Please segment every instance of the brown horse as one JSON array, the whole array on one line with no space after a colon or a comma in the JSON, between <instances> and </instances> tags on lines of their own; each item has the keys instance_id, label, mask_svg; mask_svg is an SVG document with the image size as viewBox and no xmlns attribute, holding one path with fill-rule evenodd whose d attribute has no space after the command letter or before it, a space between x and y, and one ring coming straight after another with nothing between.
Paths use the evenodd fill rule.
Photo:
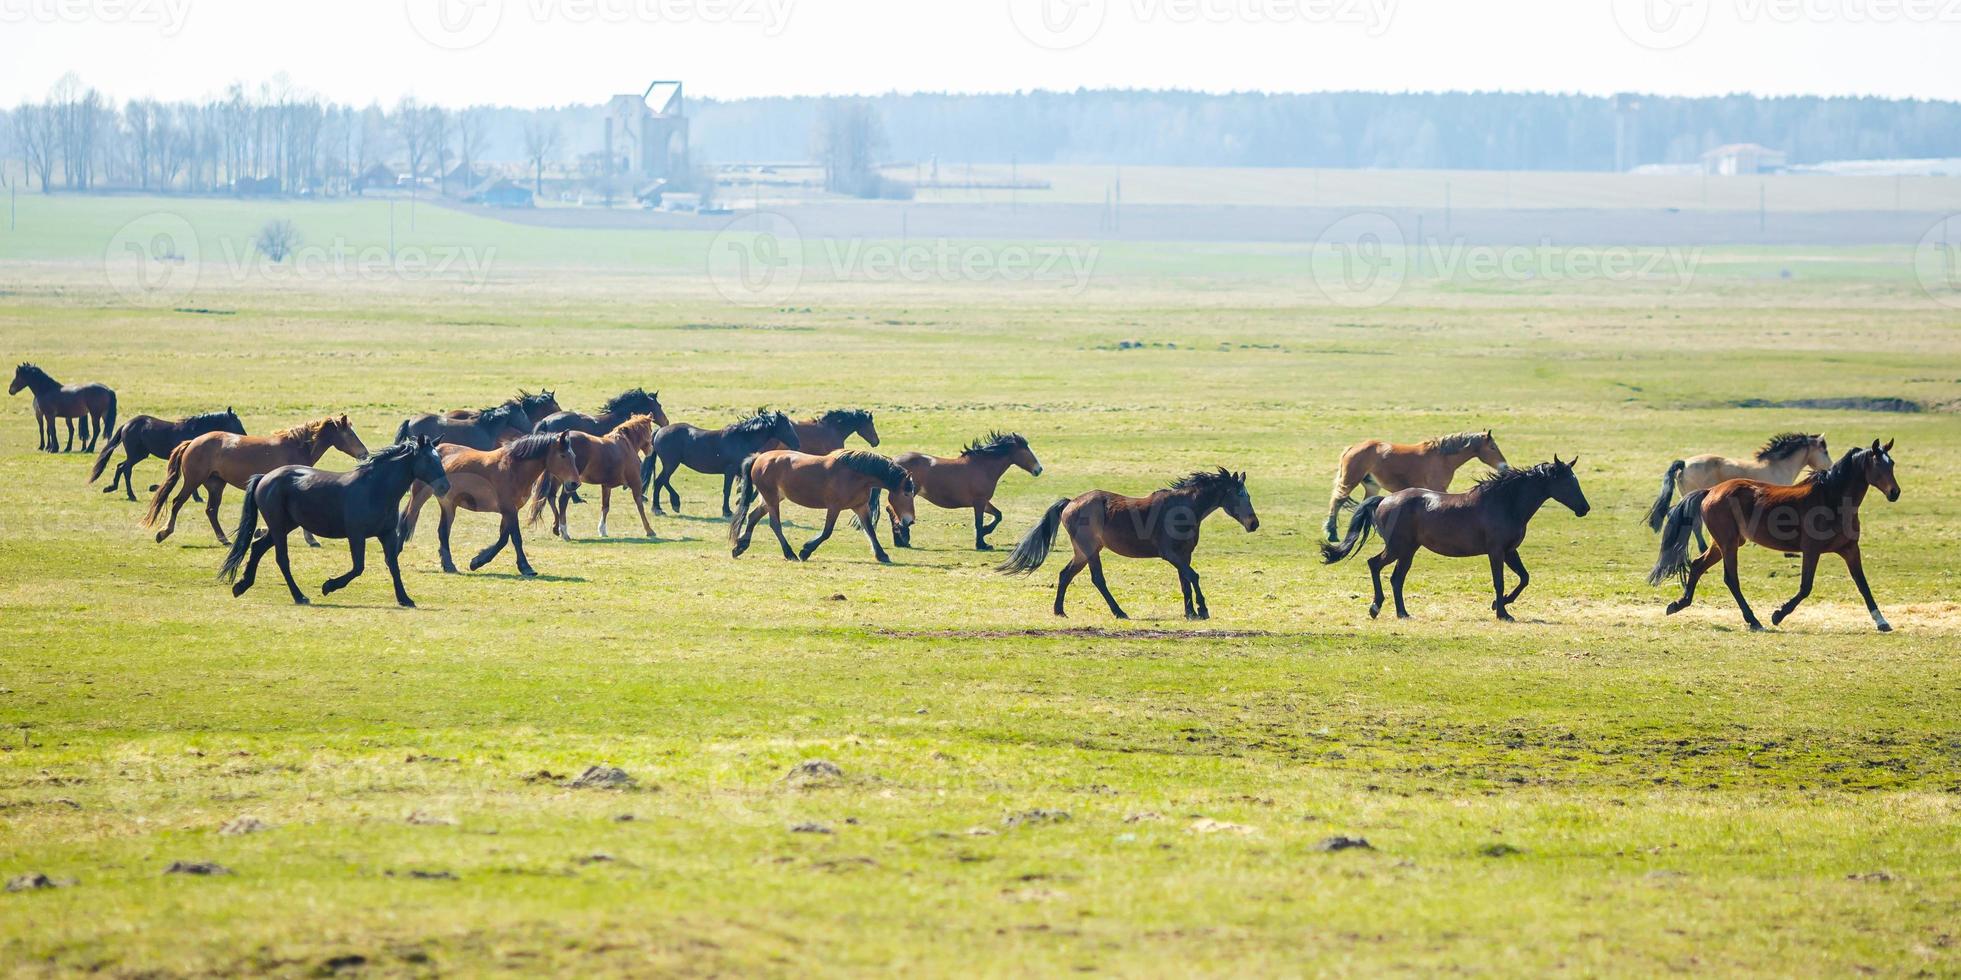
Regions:
<instances>
[{"instance_id":1,"label":"brown horse","mask_svg":"<svg viewBox=\"0 0 1961 980\"><path fill-rule=\"evenodd\" d=\"M174 421L141 414L129 419L115 430L98 454L88 478L89 483L96 481L108 466L115 450L122 447L127 455L113 470L111 484L103 489L103 493L113 493L121 486L130 501L136 500L133 490L133 466L153 456L166 459L177 446L191 438L209 432L220 431L243 435L247 432L233 410L229 407L223 412L206 413ZM194 487L193 500L200 500Z\"/></svg>"},{"instance_id":2,"label":"brown horse","mask_svg":"<svg viewBox=\"0 0 1961 980\"><path fill-rule=\"evenodd\" d=\"M1773 484L1790 485L1807 466L1815 473L1829 468L1833 463L1823 434L1783 433L1772 437L1756 452L1753 460L1738 460L1716 454L1704 454L1673 461L1662 479L1660 493L1648 512L1646 520L1652 530L1659 532L1670 508L1671 496L1678 492L1684 495L1699 490L1706 490L1730 479L1748 479ZM1706 547L1706 540L1699 525L1695 532L1699 547Z\"/></svg>"},{"instance_id":3,"label":"brown horse","mask_svg":"<svg viewBox=\"0 0 1961 980\"><path fill-rule=\"evenodd\" d=\"M596 485L601 488L601 510L598 528L598 537L606 538L612 487L622 487L629 491L648 538L655 538L641 495L639 468L641 456L649 452L656 421L651 415L635 415L602 438L581 432L569 432L570 443L579 471L578 479L581 484ZM548 476L541 477L534 494L529 519L534 526L549 503L554 515L553 531L566 540L571 540L566 512L571 498L571 489Z\"/></svg>"},{"instance_id":4,"label":"brown horse","mask_svg":"<svg viewBox=\"0 0 1961 980\"><path fill-rule=\"evenodd\" d=\"M1043 466L1030 449L1026 439L1019 434L992 432L986 439L973 441L955 458L936 457L917 452L901 454L893 460L910 473L920 488L920 494L936 506L952 509L973 509L976 551L994 550L984 539L1001 523L1002 513L990 502L999 480L1009 466L1018 466L1037 478L1043 473ZM894 542L897 547L910 547L910 528L898 529L895 521Z\"/></svg>"},{"instance_id":5,"label":"brown horse","mask_svg":"<svg viewBox=\"0 0 1961 980\"><path fill-rule=\"evenodd\" d=\"M855 433L871 446L876 448L880 443L871 412L857 409L836 409L814 418L792 422L799 439L799 451L812 455L827 455L843 448L847 440ZM773 440L764 449L786 448Z\"/></svg>"},{"instance_id":6,"label":"brown horse","mask_svg":"<svg viewBox=\"0 0 1961 980\"><path fill-rule=\"evenodd\" d=\"M64 386L34 364L24 363L18 366L8 391L10 397L24 388L31 389L37 428L37 451L56 452L74 451L75 445L75 419L82 418L83 452L93 452L101 435L115 427L117 398L114 390L98 383ZM66 448L60 448L56 426L56 419L66 419L68 436Z\"/></svg>"},{"instance_id":7,"label":"brown horse","mask_svg":"<svg viewBox=\"0 0 1961 980\"><path fill-rule=\"evenodd\" d=\"M439 449L450 488L440 495L439 555L444 573L457 573L450 553L450 531L458 508L481 513L497 513L501 518L499 538L472 559L469 568L474 572L495 558L508 542L513 546L519 574L528 578L537 575L524 552L518 510L543 475L562 482L576 480L578 471L567 433L529 435L495 450L483 451L448 445ZM411 539L422 507L436 491L426 483L416 482L400 518L399 537L405 543Z\"/></svg>"},{"instance_id":8,"label":"brown horse","mask_svg":"<svg viewBox=\"0 0 1961 980\"><path fill-rule=\"evenodd\" d=\"M1346 448L1340 459L1324 530L1328 541L1336 541L1336 515L1355 504L1349 495L1358 484L1364 487L1364 500L1386 491L1391 493L1407 489L1447 491L1456 471L1473 457L1502 472L1510 467L1489 429L1479 432L1463 432L1436 438L1419 444L1396 444L1371 439Z\"/></svg>"},{"instance_id":9,"label":"brown horse","mask_svg":"<svg viewBox=\"0 0 1961 980\"><path fill-rule=\"evenodd\" d=\"M1518 552L1528 524L1547 499L1557 500L1582 518L1591 510L1572 468L1578 462L1555 459L1524 469L1511 469L1480 479L1469 491L1454 494L1413 488L1366 500L1359 506L1342 543L1322 545L1323 562L1330 564L1353 556L1373 528L1381 530L1384 550L1367 561L1375 588L1369 616L1378 616L1384 599L1380 569L1394 562L1391 579L1398 619L1409 618L1403 599L1403 584L1417 551L1424 548L1447 557L1488 557L1495 595L1492 606L1499 620L1513 620L1506 608L1520 596L1530 579ZM1517 587L1507 595L1504 589L1504 571L1508 565L1518 577Z\"/></svg>"},{"instance_id":10,"label":"brown horse","mask_svg":"<svg viewBox=\"0 0 1961 980\"><path fill-rule=\"evenodd\" d=\"M786 560L805 561L831 535L840 512L849 511L870 542L874 558L882 564L891 561L875 535L880 489L890 492L896 523L902 526L911 524L916 486L906 471L884 456L864 451L842 450L821 457L792 450L775 450L753 454L741 461L738 513L747 512L747 518L730 521L729 537L732 557L738 557L748 548L755 527L766 513ZM780 510L784 500L827 512L822 532L803 546L801 552L793 551L782 530ZM762 503L750 510L759 495Z\"/></svg>"},{"instance_id":11,"label":"brown horse","mask_svg":"<svg viewBox=\"0 0 1961 980\"><path fill-rule=\"evenodd\" d=\"M1058 577L1053 608L1055 616L1065 616L1064 601L1069 582L1085 567L1115 618L1128 618L1109 591L1103 575L1100 553L1104 548L1124 557L1165 560L1178 572L1187 619L1209 619L1209 610L1191 559L1203 521L1216 510L1223 510L1251 533L1260 525L1245 484L1246 475L1223 469L1195 472L1144 498L1134 498L1100 490L1057 500L997 570L1005 574L1028 574L1039 568L1050 552L1059 529L1067 529L1075 555Z\"/></svg>"},{"instance_id":12,"label":"brown horse","mask_svg":"<svg viewBox=\"0 0 1961 980\"><path fill-rule=\"evenodd\" d=\"M231 544L217 518L225 486L243 489L252 477L287 465L315 466L330 447L358 460L368 452L345 414L335 417L323 418L264 436L242 435L219 431L206 433L180 444L168 457L165 477L154 493L142 522L146 526L155 526L171 493L176 490L167 525L155 535L159 543L173 534L179 511L200 485L206 493L206 514L221 545ZM307 542L317 547L309 532Z\"/></svg>"},{"instance_id":13,"label":"brown horse","mask_svg":"<svg viewBox=\"0 0 1961 980\"><path fill-rule=\"evenodd\" d=\"M1818 560L1823 553L1837 553L1844 561L1879 632L1892 630L1873 598L1861 564L1859 508L1868 489L1879 489L1890 503L1900 496L1890 451L1894 443L1875 440L1870 447L1851 451L1831 466L1794 487L1738 478L1686 495L1669 513L1657 562L1647 578L1651 586L1676 575L1683 579L1684 593L1665 610L1672 615L1691 604L1699 578L1720 559L1724 565L1724 580L1751 630L1763 629L1740 590L1737 553L1746 541L1803 557L1798 591L1772 615L1773 626L1781 623L1810 593ZM1688 559L1688 541L1696 524L1706 524L1711 544L1698 558Z\"/></svg>"}]
</instances>

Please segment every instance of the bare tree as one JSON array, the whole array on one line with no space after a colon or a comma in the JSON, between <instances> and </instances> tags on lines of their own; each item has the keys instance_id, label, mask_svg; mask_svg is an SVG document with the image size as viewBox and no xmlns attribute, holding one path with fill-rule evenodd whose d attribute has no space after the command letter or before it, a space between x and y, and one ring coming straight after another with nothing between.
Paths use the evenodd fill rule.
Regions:
<instances>
[{"instance_id":1,"label":"bare tree","mask_svg":"<svg viewBox=\"0 0 1961 980\"><path fill-rule=\"evenodd\" d=\"M526 123L524 127L524 142L526 155L534 171L534 196L542 195L542 168L547 159L554 159L561 146L563 133L556 122L548 123L535 119Z\"/></svg>"},{"instance_id":2,"label":"bare tree","mask_svg":"<svg viewBox=\"0 0 1961 980\"><path fill-rule=\"evenodd\" d=\"M424 108L424 113L428 121L427 125L429 145L427 153L433 153L438 183L438 193L444 192L447 179L449 146L448 148L449 113L437 105Z\"/></svg>"},{"instance_id":3,"label":"bare tree","mask_svg":"<svg viewBox=\"0 0 1961 980\"><path fill-rule=\"evenodd\" d=\"M59 129L54 108L50 101L38 105L24 102L14 111L12 120L15 140L28 170L38 179L44 194L50 191L51 175L58 148Z\"/></svg>"},{"instance_id":4,"label":"bare tree","mask_svg":"<svg viewBox=\"0 0 1961 980\"><path fill-rule=\"evenodd\" d=\"M284 219L278 219L266 222L254 240L254 248L273 263L283 262L301 242L301 236L291 221Z\"/></svg>"},{"instance_id":5,"label":"bare tree","mask_svg":"<svg viewBox=\"0 0 1961 980\"><path fill-rule=\"evenodd\" d=\"M472 106L459 111L454 115L454 126L460 163L465 173L474 178L476 171L474 165L486 146L488 135L488 110L482 106Z\"/></svg>"},{"instance_id":6,"label":"bare tree","mask_svg":"<svg viewBox=\"0 0 1961 980\"><path fill-rule=\"evenodd\" d=\"M420 180L429 144L429 120L422 108L409 96L399 101L394 113L394 124L397 135L406 151L411 182Z\"/></svg>"},{"instance_id":7,"label":"bare tree","mask_svg":"<svg viewBox=\"0 0 1961 980\"><path fill-rule=\"evenodd\" d=\"M880 176L876 170L875 155L883 150L885 141L879 118L870 104L859 99L830 102L816 133L816 151L825 173L825 186L828 191L864 197L879 196Z\"/></svg>"}]
</instances>

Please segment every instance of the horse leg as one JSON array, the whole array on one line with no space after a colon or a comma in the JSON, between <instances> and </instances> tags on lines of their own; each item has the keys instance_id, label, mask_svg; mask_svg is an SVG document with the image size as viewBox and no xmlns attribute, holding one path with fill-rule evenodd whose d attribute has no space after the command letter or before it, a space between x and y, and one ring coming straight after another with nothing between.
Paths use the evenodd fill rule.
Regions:
<instances>
[{"instance_id":1,"label":"horse leg","mask_svg":"<svg viewBox=\"0 0 1961 980\"><path fill-rule=\"evenodd\" d=\"M305 543L311 548L317 548L321 547L321 543L316 539L310 530L303 527L301 529Z\"/></svg>"},{"instance_id":2,"label":"horse leg","mask_svg":"<svg viewBox=\"0 0 1961 980\"><path fill-rule=\"evenodd\" d=\"M733 516L729 502L734 481L736 477L736 467L729 467L723 472L724 479L722 495L722 516L726 518Z\"/></svg>"},{"instance_id":3,"label":"horse leg","mask_svg":"<svg viewBox=\"0 0 1961 980\"><path fill-rule=\"evenodd\" d=\"M1087 565L1079 552L1061 571L1058 577L1053 608L1053 614L1058 617L1067 617L1064 608L1064 599L1070 583L1077 574Z\"/></svg>"},{"instance_id":4,"label":"horse leg","mask_svg":"<svg viewBox=\"0 0 1961 980\"><path fill-rule=\"evenodd\" d=\"M1863 570L1861 550L1858 544L1855 540L1840 552L1852 578L1866 604L1867 609L1879 632L1891 632L1892 628L1879 609L1873 597Z\"/></svg>"},{"instance_id":5,"label":"horse leg","mask_svg":"<svg viewBox=\"0 0 1961 980\"><path fill-rule=\"evenodd\" d=\"M1411 618L1405 607L1403 585L1414 558L1414 549L1397 559L1391 574L1391 586L1398 620Z\"/></svg>"},{"instance_id":6,"label":"horse leg","mask_svg":"<svg viewBox=\"0 0 1961 980\"><path fill-rule=\"evenodd\" d=\"M627 475L628 483L627 487L631 493L639 517L642 522L644 533L648 539L655 539L657 535L651 525L645 505L642 485L639 480L637 473L629 465Z\"/></svg>"},{"instance_id":7,"label":"horse leg","mask_svg":"<svg viewBox=\"0 0 1961 980\"><path fill-rule=\"evenodd\" d=\"M164 527L156 533L155 540L160 543L167 539L173 534L179 513L184 505L190 498L190 494L193 484L187 480L179 489L177 495L173 498L169 515ZM213 522L215 528L216 522L214 516Z\"/></svg>"},{"instance_id":8,"label":"horse leg","mask_svg":"<svg viewBox=\"0 0 1961 980\"><path fill-rule=\"evenodd\" d=\"M67 430L67 439L66 446L60 451L65 453L74 451L75 431L76 429L75 420L72 416L65 419Z\"/></svg>"},{"instance_id":9,"label":"horse leg","mask_svg":"<svg viewBox=\"0 0 1961 980\"><path fill-rule=\"evenodd\" d=\"M1186 575L1184 567L1173 557L1166 557L1167 562L1171 564L1178 576L1181 589L1185 617L1189 620L1197 618L1191 583Z\"/></svg>"},{"instance_id":10,"label":"horse leg","mask_svg":"<svg viewBox=\"0 0 1961 980\"><path fill-rule=\"evenodd\" d=\"M221 478L213 476L206 481L209 492L206 508L208 518L221 546L229 546L231 542L222 527L218 516L225 484Z\"/></svg>"},{"instance_id":11,"label":"horse leg","mask_svg":"<svg viewBox=\"0 0 1961 980\"><path fill-rule=\"evenodd\" d=\"M1088 566L1093 584L1105 600L1114 617L1121 620L1130 618L1123 611L1108 589L1103 573L1100 555L1091 555L1088 562Z\"/></svg>"},{"instance_id":12,"label":"horse leg","mask_svg":"<svg viewBox=\"0 0 1961 980\"><path fill-rule=\"evenodd\" d=\"M233 584L232 591L234 597L241 596L253 586L259 565L266 552L272 547L274 540L270 537L262 536L253 542L247 564L241 577Z\"/></svg>"},{"instance_id":13,"label":"horse leg","mask_svg":"<svg viewBox=\"0 0 1961 980\"><path fill-rule=\"evenodd\" d=\"M506 519L509 525L511 543L515 554L516 562L520 574L526 577L534 577L538 574L530 564L524 548L521 529L516 511L514 508Z\"/></svg>"},{"instance_id":14,"label":"horse leg","mask_svg":"<svg viewBox=\"0 0 1961 980\"><path fill-rule=\"evenodd\" d=\"M989 501L984 502L982 506L992 519L980 532L983 538L991 534L996 530L1003 519L1003 513ZM988 546L982 550L992 550L992 546Z\"/></svg>"},{"instance_id":15,"label":"horse leg","mask_svg":"<svg viewBox=\"0 0 1961 980\"><path fill-rule=\"evenodd\" d=\"M399 564L399 555L401 548L401 542L398 533L388 529L380 537L385 563L390 574L398 605L405 608L414 608L415 604L406 593L403 584Z\"/></svg>"},{"instance_id":16,"label":"horse leg","mask_svg":"<svg viewBox=\"0 0 1961 980\"><path fill-rule=\"evenodd\" d=\"M1502 621L1513 621L1513 617L1506 611L1507 601L1504 586L1504 574L1506 558L1504 550L1493 550L1488 556L1494 591L1494 599L1492 606L1498 619Z\"/></svg>"},{"instance_id":17,"label":"horse leg","mask_svg":"<svg viewBox=\"0 0 1961 980\"><path fill-rule=\"evenodd\" d=\"M662 468L649 495L654 506L655 513L663 513L660 504L659 490L663 487L667 490L672 510L678 515L681 511L680 497L672 482L672 476L679 465L678 456L676 460L670 461L663 459Z\"/></svg>"},{"instance_id":18,"label":"horse leg","mask_svg":"<svg viewBox=\"0 0 1961 980\"><path fill-rule=\"evenodd\" d=\"M1780 625L1811 592L1817 563L1819 558L1819 552L1807 546L1801 553L1801 579L1797 592L1785 603L1772 613L1772 626Z\"/></svg>"},{"instance_id":19,"label":"horse leg","mask_svg":"<svg viewBox=\"0 0 1961 980\"><path fill-rule=\"evenodd\" d=\"M1506 605L1513 604L1524 590L1529 580L1529 575L1516 549L1508 549L1505 555L1506 565L1518 576L1518 584L1504 599Z\"/></svg>"},{"instance_id":20,"label":"horse leg","mask_svg":"<svg viewBox=\"0 0 1961 980\"><path fill-rule=\"evenodd\" d=\"M350 570L342 575L328 579L322 586L323 596L330 595L344 588L363 573L365 561L366 545L366 538L359 536L349 536L349 544L352 562Z\"/></svg>"},{"instance_id":21,"label":"horse leg","mask_svg":"<svg viewBox=\"0 0 1961 980\"><path fill-rule=\"evenodd\" d=\"M515 519L500 512L500 525L498 538L489 546L473 557L469 564L469 570L474 572L490 562L512 539ZM521 556L519 570L521 575L527 573Z\"/></svg>"},{"instance_id":22,"label":"horse leg","mask_svg":"<svg viewBox=\"0 0 1961 980\"><path fill-rule=\"evenodd\" d=\"M799 558L804 561L808 561L812 553L831 536L840 511L834 508L827 510L825 522L821 532L804 546L799 553Z\"/></svg>"},{"instance_id":23,"label":"horse leg","mask_svg":"<svg viewBox=\"0 0 1961 980\"><path fill-rule=\"evenodd\" d=\"M439 556L442 569L445 573L456 574L457 570L452 559L450 545L451 530L454 522L455 508L446 501L441 501L438 531L439 541Z\"/></svg>"},{"instance_id":24,"label":"horse leg","mask_svg":"<svg viewBox=\"0 0 1961 980\"><path fill-rule=\"evenodd\" d=\"M611 486L601 485L601 516L597 528L598 537L603 538L608 537L608 521L610 510L610 502Z\"/></svg>"},{"instance_id":25,"label":"horse leg","mask_svg":"<svg viewBox=\"0 0 1961 980\"><path fill-rule=\"evenodd\" d=\"M276 534L270 533L266 536L274 540L274 550L277 563L295 603L301 605L309 605L311 600L299 589L291 571L288 544L290 528Z\"/></svg>"},{"instance_id":26,"label":"horse leg","mask_svg":"<svg viewBox=\"0 0 1961 980\"><path fill-rule=\"evenodd\" d=\"M749 546L754 530L767 511L765 506L758 504L747 516L744 529L738 540L731 550L731 557L739 557Z\"/></svg>"},{"instance_id":27,"label":"horse leg","mask_svg":"<svg viewBox=\"0 0 1961 980\"><path fill-rule=\"evenodd\" d=\"M1385 599L1381 576L1381 569L1387 562L1387 549L1366 561L1371 574L1373 589L1373 597L1369 610L1370 618L1374 619L1378 616Z\"/></svg>"},{"instance_id":28,"label":"horse leg","mask_svg":"<svg viewBox=\"0 0 1961 980\"><path fill-rule=\"evenodd\" d=\"M34 417L37 434L36 452L45 451L46 445L47 421L37 398L34 403Z\"/></svg>"},{"instance_id":29,"label":"horse leg","mask_svg":"<svg viewBox=\"0 0 1961 980\"><path fill-rule=\"evenodd\" d=\"M1687 607L1692 603L1695 591L1699 580L1706 571L1721 559L1721 551L1717 549L1707 549L1691 563L1685 578L1683 595L1666 608L1666 614L1671 615Z\"/></svg>"},{"instance_id":30,"label":"horse leg","mask_svg":"<svg viewBox=\"0 0 1961 980\"><path fill-rule=\"evenodd\" d=\"M1200 581L1200 576L1187 559L1184 569L1184 573L1190 583L1197 607L1197 619L1204 620L1209 620L1209 611Z\"/></svg>"},{"instance_id":31,"label":"horse leg","mask_svg":"<svg viewBox=\"0 0 1961 980\"><path fill-rule=\"evenodd\" d=\"M882 564L890 564L891 560L888 553L883 548L877 536L873 510L869 499L854 509L854 513L865 535L870 542L875 560ZM825 534L829 533L828 523Z\"/></svg>"},{"instance_id":32,"label":"horse leg","mask_svg":"<svg viewBox=\"0 0 1961 980\"><path fill-rule=\"evenodd\" d=\"M1338 463L1338 471L1333 491L1331 495L1324 531L1329 541L1338 541L1337 521L1344 504L1348 502L1355 486L1360 482L1360 477L1355 472L1354 460L1345 455Z\"/></svg>"},{"instance_id":33,"label":"horse leg","mask_svg":"<svg viewBox=\"0 0 1961 980\"><path fill-rule=\"evenodd\" d=\"M798 560L796 553L791 547L784 534L780 518L780 500L772 500L766 497L764 502L766 506L771 527L779 541L785 559L793 561Z\"/></svg>"},{"instance_id":34,"label":"horse leg","mask_svg":"<svg viewBox=\"0 0 1961 980\"><path fill-rule=\"evenodd\" d=\"M1737 548L1725 549L1723 554L1724 572L1724 581L1738 605L1747 624L1752 631L1760 631L1764 628L1755 616L1741 590L1738 569Z\"/></svg>"}]
</instances>

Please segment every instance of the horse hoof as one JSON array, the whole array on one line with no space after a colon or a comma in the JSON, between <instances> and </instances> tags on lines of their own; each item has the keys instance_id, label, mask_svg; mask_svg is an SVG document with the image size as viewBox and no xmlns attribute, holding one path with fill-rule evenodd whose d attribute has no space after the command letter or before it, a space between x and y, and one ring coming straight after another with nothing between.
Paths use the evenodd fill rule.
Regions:
<instances>
[{"instance_id":1,"label":"horse hoof","mask_svg":"<svg viewBox=\"0 0 1961 980\"><path fill-rule=\"evenodd\" d=\"M975 550L982 552L990 552L996 550L993 546L989 544L982 543L977 545Z\"/></svg>"},{"instance_id":2,"label":"horse hoof","mask_svg":"<svg viewBox=\"0 0 1961 980\"><path fill-rule=\"evenodd\" d=\"M1760 622L1751 622L1747 625L1751 632L1766 632L1765 628Z\"/></svg>"},{"instance_id":3,"label":"horse hoof","mask_svg":"<svg viewBox=\"0 0 1961 980\"><path fill-rule=\"evenodd\" d=\"M1413 618L1411 615L1405 612L1397 612L1397 620L1408 620Z\"/></svg>"},{"instance_id":4,"label":"horse hoof","mask_svg":"<svg viewBox=\"0 0 1961 980\"><path fill-rule=\"evenodd\" d=\"M1665 610L1665 615L1674 615L1684 607L1678 602L1670 602Z\"/></svg>"},{"instance_id":5,"label":"horse hoof","mask_svg":"<svg viewBox=\"0 0 1961 980\"><path fill-rule=\"evenodd\" d=\"M532 578L537 577L538 573L534 569L526 568L521 568L519 571L520 576L526 578Z\"/></svg>"},{"instance_id":6,"label":"horse hoof","mask_svg":"<svg viewBox=\"0 0 1961 980\"><path fill-rule=\"evenodd\" d=\"M399 608L412 609L416 608L416 603L412 600L405 597L397 600Z\"/></svg>"},{"instance_id":7,"label":"horse hoof","mask_svg":"<svg viewBox=\"0 0 1961 980\"><path fill-rule=\"evenodd\" d=\"M294 597L295 605L306 606L310 605L310 600L302 594Z\"/></svg>"},{"instance_id":8,"label":"horse hoof","mask_svg":"<svg viewBox=\"0 0 1961 980\"><path fill-rule=\"evenodd\" d=\"M1887 623L1881 623L1877 625L1877 631L1883 633L1889 633L1893 631L1893 628Z\"/></svg>"},{"instance_id":9,"label":"horse hoof","mask_svg":"<svg viewBox=\"0 0 1961 980\"><path fill-rule=\"evenodd\" d=\"M1775 626L1781 625L1781 623L1787 614L1783 610L1779 610L1773 613L1772 620L1772 625Z\"/></svg>"},{"instance_id":10,"label":"horse hoof","mask_svg":"<svg viewBox=\"0 0 1961 980\"><path fill-rule=\"evenodd\" d=\"M1381 606L1377 605L1371 605L1369 608L1369 615L1371 619L1378 618Z\"/></svg>"},{"instance_id":11,"label":"horse hoof","mask_svg":"<svg viewBox=\"0 0 1961 980\"><path fill-rule=\"evenodd\" d=\"M235 598L241 597L248 590L249 586L244 583L235 583L232 587L231 591Z\"/></svg>"}]
</instances>

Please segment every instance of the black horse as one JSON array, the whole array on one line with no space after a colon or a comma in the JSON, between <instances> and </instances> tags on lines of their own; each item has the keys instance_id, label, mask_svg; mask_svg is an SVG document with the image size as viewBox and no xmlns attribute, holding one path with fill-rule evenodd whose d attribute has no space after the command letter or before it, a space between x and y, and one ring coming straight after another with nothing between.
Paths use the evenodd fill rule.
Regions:
<instances>
[{"instance_id":1,"label":"black horse","mask_svg":"<svg viewBox=\"0 0 1961 980\"><path fill-rule=\"evenodd\" d=\"M222 412L211 412L171 421L148 415L134 416L116 429L95 459L87 482L94 483L105 470L115 450L120 446L127 452L124 461L114 467L111 483L102 492L113 493L120 485L132 502L137 500L133 492L133 466L150 457L166 459L177 446L201 434L217 431L243 435L247 432L233 410L229 407ZM194 499L202 499L194 492Z\"/></svg>"},{"instance_id":2,"label":"black horse","mask_svg":"<svg viewBox=\"0 0 1961 980\"><path fill-rule=\"evenodd\" d=\"M103 432L116 426L117 396L113 390L99 382L64 386L34 364L24 363L18 366L8 389L10 397L24 388L32 392L37 429L37 450L52 452L74 451L75 419L82 419L83 452L93 452ZM66 419L68 430L68 440L65 450L60 444L57 433L57 421Z\"/></svg>"},{"instance_id":3,"label":"black horse","mask_svg":"<svg viewBox=\"0 0 1961 980\"><path fill-rule=\"evenodd\" d=\"M780 442L782 448L801 450L801 440L791 419L781 411L760 410L751 417L718 430L707 430L683 423L663 426L654 436L651 452L643 462L641 473L655 513L662 513L659 491L664 485L675 513L680 513L680 497L670 481L675 469L684 464L697 472L723 476L722 517L731 516L730 494L742 460L759 451L772 440ZM660 468L657 478L652 475L657 461Z\"/></svg>"},{"instance_id":4,"label":"black horse","mask_svg":"<svg viewBox=\"0 0 1961 980\"><path fill-rule=\"evenodd\" d=\"M642 414L652 415L657 426L667 426L669 421L659 402L658 392L649 393L638 387L623 392L605 403L596 416L570 411L561 411L537 421L533 433L553 433L576 431L602 437L611 433L613 429L635 415Z\"/></svg>"},{"instance_id":5,"label":"black horse","mask_svg":"<svg viewBox=\"0 0 1961 980\"><path fill-rule=\"evenodd\" d=\"M235 598L250 589L266 549L275 549L277 563L296 604L307 605L309 600L294 581L288 557L288 535L296 526L323 537L348 539L353 563L348 573L327 580L321 588L325 596L344 588L364 571L367 538L379 538L400 606L415 607L403 587L398 560L401 544L398 529L400 501L415 481L426 482L441 495L449 491L449 481L432 442L425 436L399 443L366 457L349 473L335 473L297 465L284 466L251 478L245 488L243 513L219 576L233 583ZM255 540L254 536L261 515L265 517L266 533Z\"/></svg>"},{"instance_id":6,"label":"black horse","mask_svg":"<svg viewBox=\"0 0 1961 980\"><path fill-rule=\"evenodd\" d=\"M406 419L399 427L395 436L398 443L425 436L435 444L454 444L487 451L531 433L534 422L518 399L513 400L473 413L423 414Z\"/></svg>"}]
</instances>

